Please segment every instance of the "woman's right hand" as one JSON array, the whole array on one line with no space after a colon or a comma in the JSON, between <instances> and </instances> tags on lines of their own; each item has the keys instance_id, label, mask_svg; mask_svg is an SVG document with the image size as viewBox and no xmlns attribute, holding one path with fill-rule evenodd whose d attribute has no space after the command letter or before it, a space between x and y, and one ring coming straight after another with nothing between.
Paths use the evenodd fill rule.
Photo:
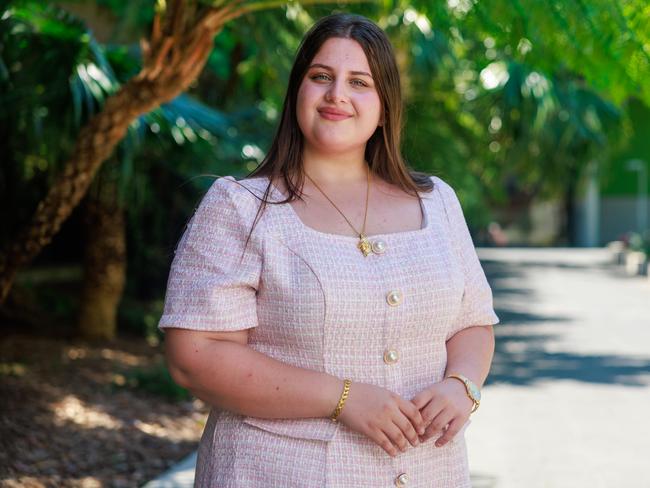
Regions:
<instances>
[{"instance_id":1,"label":"woman's right hand","mask_svg":"<svg viewBox=\"0 0 650 488\"><path fill-rule=\"evenodd\" d=\"M352 383L348 397L338 418L339 421L351 429L365 435L386 451L389 455L396 456L399 450L406 451L409 442L414 447L419 444L418 432L423 433L426 426L420 412L412 402L403 398L397 394L379 386L362 383Z\"/></svg>"}]
</instances>

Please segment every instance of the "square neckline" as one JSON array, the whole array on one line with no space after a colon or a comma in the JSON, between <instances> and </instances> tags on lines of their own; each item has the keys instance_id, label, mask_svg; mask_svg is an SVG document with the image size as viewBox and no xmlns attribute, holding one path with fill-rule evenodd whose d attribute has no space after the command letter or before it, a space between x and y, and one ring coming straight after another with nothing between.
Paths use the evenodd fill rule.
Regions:
<instances>
[{"instance_id":1,"label":"square neckline","mask_svg":"<svg viewBox=\"0 0 650 488\"><path fill-rule=\"evenodd\" d=\"M427 232L430 228L431 220L427 206L424 201L425 199L418 191L419 201L423 217L423 223L421 228L410 230L366 235L367 239L384 238L392 238L413 236ZM326 232L318 230L304 223L291 204L288 202L284 205L289 207L288 211L291 217L303 231L325 237L359 241L359 236L355 236ZM272 189L284 198L287 197L273 183L269 177L264 176Z\"/></svg>"}]
</instances>

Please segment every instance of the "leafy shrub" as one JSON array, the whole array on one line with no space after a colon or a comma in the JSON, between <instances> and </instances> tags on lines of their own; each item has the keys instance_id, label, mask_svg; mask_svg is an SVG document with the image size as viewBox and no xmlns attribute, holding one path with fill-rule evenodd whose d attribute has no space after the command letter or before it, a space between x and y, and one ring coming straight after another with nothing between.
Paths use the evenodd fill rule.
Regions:
<instances>
[{"instance_id":1,"label":"leafy shrub","mask_svg":"<svg viewBox=\"0 0 650 488\"><path fill-rule=\"evenodd\" d=\"M192 397L189 391L176 384L172 378L167 368L163 362L158 362L154 366L146 368L135 368L130 370L122 375L116 375L114 382L115 387L125 387L135 389L155 395L161 396L174 401L182 401L191 399Z\"/></svg>"}]
</instances>

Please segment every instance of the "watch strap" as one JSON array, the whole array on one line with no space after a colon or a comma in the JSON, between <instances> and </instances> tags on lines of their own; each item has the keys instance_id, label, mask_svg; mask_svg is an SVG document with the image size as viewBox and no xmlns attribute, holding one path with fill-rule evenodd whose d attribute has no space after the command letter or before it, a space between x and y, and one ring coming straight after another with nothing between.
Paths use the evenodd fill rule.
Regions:
<instances>
[{"instance_id":1,"label":"watch strap","mask_svg":"<svg viewBox=\"0 0 650 488\"><path fill-rule=\"evenodd\" d=\"M458 380L462 382L465 388L467 396L471 399L474 404L470 413L475 412L478 408L481 400L476 399L472 394L471 390L470 385L476 386L465 376L461 374L454 373L447 375L447 378L453 378Z\"/></svg>"}]
</instances>

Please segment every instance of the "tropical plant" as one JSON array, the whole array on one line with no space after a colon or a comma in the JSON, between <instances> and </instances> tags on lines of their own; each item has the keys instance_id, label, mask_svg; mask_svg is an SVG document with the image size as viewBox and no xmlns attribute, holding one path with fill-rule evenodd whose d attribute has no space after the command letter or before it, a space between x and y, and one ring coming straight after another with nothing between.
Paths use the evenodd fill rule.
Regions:
<instances>
[{"instance_id":1,"label":"tropical plant","mask_svg":"<svg viewBox=\"0 0 650 488\"><path fill-rule=\"evenodd\" d=\"M140 71L105 100L102 108L79 133L76 144L60 175L50 187L46 196L38 205L30 223L0 254L0 303L5 300L18 269L33 258L51 239L85 194L97 170L113 151L135 118L174 98L188 87L202 70L212 49L214 37L226 23L247 13L279 6L284 2L272 1L249 2L245 1L216 1L205 3L189 0L173 0L168 3L160 1L157 5L150 37L141 41L143 59Z\"/></svg>"},{"instance_id":2,"label":"tropical plant","mask_svg":"<svg viewBox=\"0 0 650 488\"><path fill-rule=\"evenodd\" d=\"M282 99L292 55L304 30L319 16L332 12L331 7L289 2L284 8L226 23L242 13L282 4L278 2L170 1L157 3L155 15L138 2L97 0L117 11L126 43L106 46L96 42L85 25L60 9L30 1L14 2L0 11L0 134L7 143L1 146L0 200L30 202L12 209L7 232L0 239L7 246L0 260L0 303L8 290L14 273L46 244L95 180L87 202L108 192L106 215L118 215L128 203L125 222L93 235L108 238L129 226L122 239L127 241L131 292L157 295L167 265L171 250L160 246L160 241L173 242L197 199L195 188L205 189L208 180L195 179L172 196L168 191L198 173L215 171L208 161L218 159L220 174L235 174L254 167L269 140ZM471 222L487 223L486 202L518 201L522 208L537 196L563 196L568 214L584 168L596 159L603 164L613 141L624 141L625 99L634 94L649 104L648 19L646 2L631 0L623 6L603 0L573 3L496 0L488 5L470 0L440 2L398 0L360 3L353 10L377 20L393 39L404 77L408 119L404 150L414 166L446 176L458 190ZM142 52L130 44L129 28L137 34L152 32ZM18 236L19 225L27 222L38 207L28 230ZM98 167L113 152L109 165L97 175ZM170 203L170 214L155 210Z\"/></svg>"},{"instance_id":3,"label":"tropical plant","mask_svg":"<svg viewBox=\"0 0 650 488\"><path fill-rule=\"evenodd\" d=\"M132 67L120 51L101 46L79 20L55 6L25 5L5 17L4 32L8 34L3 45L3 59L12 69L1 85L8 95L0 106L7 142L0 179L8 191L2 192L7 228L14 230L15 224L27 220L25 213L15 216L15 208L31 210L45 192L71 148L78 128L100 110L103 102L121 84L112 65L117 65L117 73L126 74ZM145 164L134 165L140 147L169 134L174 144L193 148L197 161L219 158L223 161L238 159L246 141L240 134L231 132L232 127L244 125L247 119L259 116L259 109L240 110L228 116L186 95L181 95L148 113L141 115L129 126L127 136L121 141L108 166L95 177L82 209L85 232L84 284L79 313L79 331L84 337L109 338L115 334L116 307L122 295L126 276L126 251L125 206L129 208L128 218L135 222L152 204L150 170ZM161 155L158 164L166 164L182 180L205 164L173 165ZM58 77L52 79L39 61L41 57L58 63L63 69L57 70ZM141 223L133 226L136 234L130 245L143 253L136 232L143 227ZM12 233L2 235L5 245ZM30 189L28 198L20 188Z\"/></svg>"}]
</instances>

